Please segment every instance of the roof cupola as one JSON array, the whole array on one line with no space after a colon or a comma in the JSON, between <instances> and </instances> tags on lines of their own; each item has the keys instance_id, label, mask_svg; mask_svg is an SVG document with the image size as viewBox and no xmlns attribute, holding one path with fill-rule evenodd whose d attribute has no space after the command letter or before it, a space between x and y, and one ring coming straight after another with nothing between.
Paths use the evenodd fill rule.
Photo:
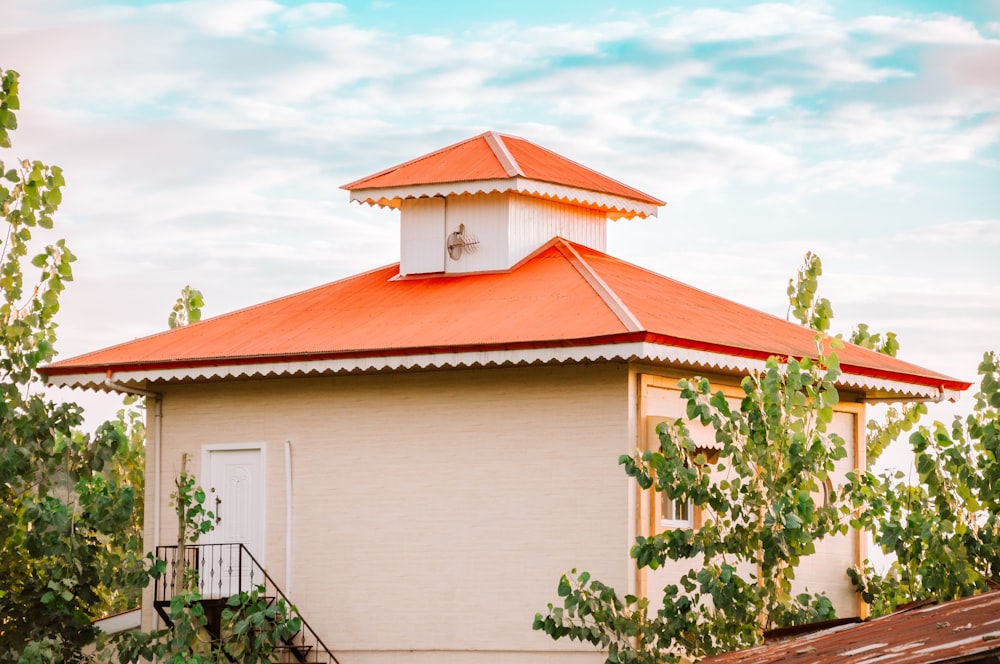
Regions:
<instances>
[{"instance_id":1,"label":"roof cupola","mask_svg":"<svg viewBox=\"0 0 1000 664\"><path fill-rule=\"evenodd\" d=\"M607 220L653 216L664 202L521 138L494 132L487 132L342 186L351 192L352 200L401 210L400 275L485 272L507 270L554 237L561 237L600 251L606 250Z\"/></svg>"}]
</instances>

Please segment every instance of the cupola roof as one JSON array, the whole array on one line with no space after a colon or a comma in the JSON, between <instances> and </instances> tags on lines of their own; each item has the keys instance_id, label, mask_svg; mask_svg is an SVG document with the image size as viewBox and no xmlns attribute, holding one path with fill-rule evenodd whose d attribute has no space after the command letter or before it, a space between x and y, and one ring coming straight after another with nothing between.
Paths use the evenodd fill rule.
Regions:
<instances>
[{"instance_id":1,"label":"cupola roof","mask_svg":"<svg viewBox=\"0 0 1000 664\"><path fill-rule=\"evenodd\" d=\"M655 216L657 208L666 204L661 200L522 138L489 131L344 185L343 189L350 191L352 200L399 209L402 199L461 194L515 192L603 210L610 219Z\"/></svg>"}]
</instances>

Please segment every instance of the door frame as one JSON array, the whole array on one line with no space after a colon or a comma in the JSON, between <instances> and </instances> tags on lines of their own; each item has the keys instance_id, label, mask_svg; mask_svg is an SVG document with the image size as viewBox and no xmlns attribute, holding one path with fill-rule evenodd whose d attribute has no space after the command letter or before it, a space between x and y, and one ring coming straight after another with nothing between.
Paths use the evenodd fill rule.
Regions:
<instances>
[{"instance_id":1,"label":"door frame","mask_svg":"<svg viewBox=\"0 0 1000 664\"><path fill-rule=\"evenodd\" d=\"M260 491L262 507L261 518L261 550L254 554L261 566L266 569L267 527L267 511L268 507L267 496L267 444L263 442L248 442L246 443L211 443L202 445L201 484L204 490L206 482L210 482L210 475L211 471L210 460L212 452L229 451L258 451L260 455Z\"/></svg>"}]
</instances>

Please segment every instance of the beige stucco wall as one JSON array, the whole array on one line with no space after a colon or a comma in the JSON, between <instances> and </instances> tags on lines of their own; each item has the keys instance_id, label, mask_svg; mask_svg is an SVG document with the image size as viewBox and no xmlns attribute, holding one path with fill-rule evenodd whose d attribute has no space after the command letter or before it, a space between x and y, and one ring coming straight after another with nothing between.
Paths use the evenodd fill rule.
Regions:
<instances>
[{"instance_id":1,"label":"beige stucco wall","mask_svg":"<svg viewBox=\"0 0 1000 664\"><path fill-rule=\"evenodd\" d=\"M617 456L654 443L648 425L653 418L684 415L676 384L682 374L644 366L607 365L505 368L158 386L163 395L161 543L173 543L177 525L167 501L183 453L191 454L190 470L200 475L204 447L237 444L261 445L266 462L266 567L344 664L394 662L603 661L589 645L553 640L529 628L533 615L555 600L557 578L574 566L625 592L647 593L655 602L660 589L683 571L680 566L638 571L627 554L635 535L650 532L650 501L618 467ZM826 543L799 571L797 584L828 591L841 615L855 615L859 606L842 571L857 558L859 543L854 534ZM293 488L292 579L286 578L284 441L291 441ZM834 425L853 450L841 471L854 465L863 406L843 403ZM736 391L737 378L714 376L712 383ZM152 493L152 464L147 464L147 490ZM152 541L152 517L147 515L147 541Z\"/></svg>"},{"instance_id":2,"label":"beige stucco wall","mask_svg":"<svg viewBox=\"0 0 1000 664\"><path fill-rule=\"evenodd\" d=\"M558 576L574 566L624 590L631 577L628 549L630 486L617 464L618 455L635 447L625 365L513 368L163 386L162 481L163 485L161 541L170 544L177 527L166 501L183 452L191 454L190 470L199 474L204 445L262 443L266 457L266 567L279 584L285 583L285 497L283 445L291 440L293 482L292 601L343 662L433 661L560 661L562 652L573 661L602 661L591 647L552 639L530 629L533 614L555 599Z\"/></svg>"}]
</instances>

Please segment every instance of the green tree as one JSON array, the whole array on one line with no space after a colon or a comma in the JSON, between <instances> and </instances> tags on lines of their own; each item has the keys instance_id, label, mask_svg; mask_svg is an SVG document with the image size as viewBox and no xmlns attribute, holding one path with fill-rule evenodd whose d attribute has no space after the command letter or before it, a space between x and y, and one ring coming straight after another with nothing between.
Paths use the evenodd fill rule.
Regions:
<instances>
[{"instance_id":1,"label":"green tree","mask_svg":"<svg viewBox=\"0 0 1000 664\"><path fill-rule=\"evenodd\" d=\"M142 397L127 395L116 415L109 423L124 442L106 468L106 477L116 485L130 488L134 497L133 508L127 521L107 538L107 545L103 553L105 560L103 581L98 590L100 599L91 612L92 617L100 618L138 608L141 603L142 589L146 582L150 559L144 555L143 528L145 484L145 424Z\"/></svg>"},{"instance_id":2,"label":"green tree","mask_svg":"<svg viewBox=\"0 0 1000 664\"><path fill-rule=\"evenodd\" d=\"M127 442L113 425L101 425L93 436L81 434L82 410L74 403L54 403L46 397L35 367L54 358L55 319L64 285L72 279L71 263L76 259L61 239L40 247L40 237L53 228L53 216L61 200L64 181L61 169L32 160L0 160L0 209L5 229L0 261L0 562L0 661L46 662L77 661L81 647L92 639L95 631L90 622L92 608L101 603L102 580L108 578L108 544L131 518L136 494L109 470L110 463ZM0 69L0 147L9 149L19 107L17 72Z\"/></svg>"},{"instance_id":3,"label":"green tree","mask_svg":"<svg viewBox=\"0 0 1000 664\"><path fill-rule=\"evenodd\" d=\"M660 448L619 458L627 473L641 485L701 509L706 517L700 529L681 528L638 539L630 552L638 566L655 569L670 561L690 561L691 569L663 590L662 609L652 613L648 598L621 595L585 572L563 575L557 588L562 602L535 616L533 627L552 636L589 642L608 651L607 662L665 662L714 654L758 644L766 628L799 624L833 617L833 606L823 594L792 594L795 569L825 536L846 532L849 525L873 532L880 547L897 558L885 575L876 574L869 562L849 573L864 598L878 611L891 610L898 602L924 598L948 599L976 592L1000 580L998 521L1000 513L1000 423L1000 378L996 354L987 354L980 369L984 379L972 415L949 426L917 424L927 409L921 404L891 411L884 422L869 424L868 449L872 459L904 432L917 428L910 438L920 482L908 483L900 473L877 476L867 468L836 478L833 465L847 454L845 441L827 429L839 398L835 386L839 373L836 354L824 355L819 337L816 360L768 360L765 370L741 381L744 395L737 408L703 378L680 381L681 398L687 401L687 421L710 427L722 448L714 465L696 447L684 418L658 425ZM828 300L817 296L822 264L811 252L788 288L789 314L836 346L842 337L826 338L834 312ZM893 356L899 347L895 334L877 334L860 324L849 337L853 343ZM827 501L816 501L821 485L835 480Z\"/></svg>"},{"instance_id":4,"label":"green tree","mask_svg":"<svg viewBox=\"0 0 1000 664\"><path fill-rule=\"evenodd\" d=\"M188 285L182 289L180 296L174 305L171 313L168 319L168 325L170 329L183 326L200 321L201 317L201 310L204 305L204 298L200 290L195 289Z\"/></svg>"},{"instance_id":5,"label":"green tree","mask_svg":"<svg viewBox=\"0 0 1000 664\"><path fill-rule=\"evenodd\" d=\"M653 613L646 598L618 595L614 590L583 573L563 576L558 586L562 606L550 605L546 615L537 614L533 626L555 638L579 639L608 649L608 662L662 662L717 653L758 643L765 629L833 617L832 603L822 594L792 593L792 581L802 558L814 552L816 543L829 535L846 532L847 506L836 488L828 502L817 500L837 461L847 456L845 440L828 430L838 398L834 383L840 373L835 354L816 361L807 359L781 364L772 358L764 371L742 380L743 398L735 407L704 378L680 381L681 398L687 401L687 420L713 428L721 449L715 464L699 451L683 418L658 425L660 448L623 456L619 461L640 486L662 492L675 501L688 502L704 513L701 528L678 528L638 539L630 552L639 567L655 569L670 561L690 561L690 570L663 589L663 608ZM729 478L718 482L711 477L729 470Z\"/></svg>"},{"instance_id":6,"label":"green tree","mask_svg":"<svg viewBox=\"0 0 1000 664\"><path fill-rule=\"evenodd\" d=\"M929 410L922 402L888 409L882 419L867 422L867 472L851 475L850 498L860 513L853 525L868 531L890 562L885 570L877 573L870 561L848 573L875 615L887 614L900 604L927 599L948 600L979 592L1000 583L1000 559L997 555L1000 525L1000 441L1000 379L997 353L986 352L977 370L982 379L969 416L956 416L950 426L937 421L922 425ZM818 297L818 277L823 273L819 257L807 252L804 266L789 286L790 313L803 324L825 332L834 314L828 300ZM887 446L912 431L907 437L916 477L898 470L875 474L871 468ZM864 323L853 330L849 341L894 357L900 347L895 333L872 333Z\"/></svg>"},{"instance_id":7,"label":"green tree","mask_svg":"<svg viewBox=\"0 0 1000 664\"><path fill-rule=\"evenodd\" d=\"M1000 452L1000 359L994 351L985 354L979 368L981 380L972 412L964 418L956 415L950 427L940 422L918 425L908 440L913 455L916 478L898 470L875 475L872 471L857 476L854 491L856 504L864 506L856 523L870 532L881 550L891 557L888 569L878 574L870 563L848 573L876 615L886 613L903 603L927 599L946 600L974 594L1000 584Z\"/></svg>"},{"instance_id":8,"label":"green tree","mask_svg":"<svg viewBox=\"0 0 1000 664\"><path fill-rule=\"evenodd\" d=\"M163 573L164 563L142 555L143 416L130 396L114 421L101 424L92 436L81 433L83 410L74 403L55 403L46 398L35 368L55 358L55 317L66 282L71 281L73 256L62 239L38 248L38 234L51 229L64 182L60 168L22 159L12 165L0 160L0 203L6 230L0 258L0 392L0 601L0 661L26 663L85 662L84 648L100 637L91 619L112 611L134 607L150 577ZM214 649L198 647L204 631L204 614L196 592L189 588L171 608L175 628L125 641L136 646L130 651L103 646L97 656L124 662L155 655L174 662L229 661L270 662L276 644L298 631L301 623L290 606L266 600L258 590L233 597L224 615L226 639ZM183 474L175 494L185 527L203 533L212 516L201 507L205 495L190 476ZM0 147L9 148L19 106L17 72L0 70ZM200 319L201 293L186 286L168 321L172 328Z\"/></svg>"},{"instance_id":9,"label":"green tree","mask_svg":"<svg viewBox=\"0 0 1000 664\"><path fill-rule=\"evenodd\" d=\"M789 300L788 317L796 320L802 325L821 333L828 333L834 316L833 308L829 300L818 295L819 278L822 274L822 262L818 255L807 251L802 268L797 269L796 278L790 279L786 292ZM892 332L882 333L871 332L867 324L861 323L854 328L847 340L853 344L895 357L899 349L899 345L896 334ZM834 337L843 340L843 335L839 334Z\"/></svg>"}]
</instances>

